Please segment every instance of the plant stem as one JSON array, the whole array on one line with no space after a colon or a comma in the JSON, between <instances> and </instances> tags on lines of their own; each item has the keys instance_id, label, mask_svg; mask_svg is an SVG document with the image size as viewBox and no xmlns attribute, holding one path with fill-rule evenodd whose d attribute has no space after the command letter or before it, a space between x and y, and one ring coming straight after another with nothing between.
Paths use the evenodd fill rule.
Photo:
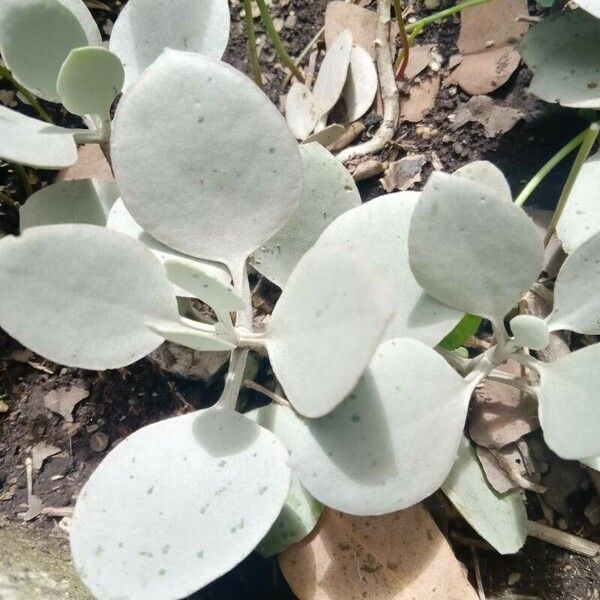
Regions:
<instances>
[{"instance_id":1,"label":"plant stem","mask_svg":"<svg viewBox=\"0 0 600 600\"><path fill-rule=\"evenodd\" d=\"M435 22L453 15L467 8L468 8L489 2L491 0L465 0L452 7L443 10L428 16L420 20L406 26L406 32L408 33L417 28L421 29L426 26Z\"/></svg>"},{"instance_id":2,"label":"plant stem","mask_svg":"<svg viewBox=\"0 0 600 600\"><path fill-rule=\"evenodd\" d=\"M256 44L255 29L252 14L252 5L251 0L244 0L243 2L245 15L245 27L248 44L248 55L252 73L254 80L258 87L262 87L262 76L258 53L257 54Z\"/></svg>"},{"instance_id":3,"label":"plant stem","mask_svg":"<svg viewBox=\"0 0 600 600\"><path fill-rule=\"evenodd\" d=\"M400 53L399 53L394 66L396 71L396 80L400 80L404 75L408 63L410 50L410 41L409 41L403 16L402 4L402 0L394 0L394 7L400 34L402 47Z\"/></svg>"},{"instance_id":4,"label":"plant stem","mask_svg":"<svg viewBox=\"0 0 600 600\"><path fill-rule=\"evenodd\" d=\"M588 130L584 130L556 153L534 176L528 183L515 200L515 205L522 206L533 192L548 174L565 158L582 143Z\"/></svg>"},{"instance_id":5,"label":"plant stem","mask_svg":"<svg viewBox=\"0 0 600 600\"><path fill-rule=\"evenodd\" d=\"M31 183L23 166L13 162L12 166L21 183L23 190L25 194L25 199L32 195L33 191L32 188Z\"/></svg>"},{"instance_id":6,"label":"plant stem","mask_svg":"<svg viewBox=\"0 0 600 600\"><path fill-rule=\"evenodd\" d=\"M4 192L0 191L0 204L2 204L9 207L18 212L20 208L20 204L15 200L10 197L6 194Z\"/></svg>"},{"instance_id":7,"label":"plant stem","mask_svg":"<svg viewBox=\"0 0 600 600\"><path fill-rule=\"evenodd\" d=\"M9 70L4 66L0 64L0 78L4 79L16 88L27 100L32 107L44 121L53 124L53 122L51 118L45 110L40 104L36 97L28 90L16 81Z\"/></svg>"},{"instance_id":8,"label":"plant stem","mask_svg":"<svg viewBox=\"0 0 600 600\"><path fill-rule=\"evenodd\" d=\"M544 242L547 245L563 212L576 180L600 132L600 123L596 122L591 124L584 133L584 137L566 182L564 186L552 219L547 231Z\"/></svg>"},{"instance_id":9,"label":"plant stem","mask_svg":"<svg viewBox=\"0 0 600 600\"><path fill-rule=\"evenodd\" d=\"M298 68L287 53L276 30L272 20L267 6L265 0L255 0L259 9L262 21L265 27L266 33L271 41L280 61L284 64L301 83L304 83L304 77Z\"/></svg>"}]
</instances>

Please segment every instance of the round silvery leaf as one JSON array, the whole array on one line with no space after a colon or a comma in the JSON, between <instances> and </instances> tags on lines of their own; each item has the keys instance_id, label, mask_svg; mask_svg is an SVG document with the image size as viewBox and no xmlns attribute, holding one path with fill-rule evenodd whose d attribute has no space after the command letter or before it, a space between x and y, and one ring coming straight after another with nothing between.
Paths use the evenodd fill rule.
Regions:
<instances>
[{"instance_id":1,"label":"round silvery leaf","mask_svg":"<svg viewBox=\"0 0 600 600\"><path fill-rule=\"evenodd\" d=\"M314 528L322 511L322 505L309 494L294 474L292 474L290 489L282 510L269 532L257 547L257 551L262 555L268 557L279 553L308 535ZM289 449L293 442L294 437L302 426L302 421L288 408L275 404L271 404L244 414L250 419L272 432Z\"/></svg>"},{"instance_id":2,"label":"round silvery leaf","mask_svg":"<svg viewBox=\"0 0 600 600\"><path fill-rule=\"evenodd\" d=\"M560 12L546 17L539 23L533 26L520 42L519 49L521 56L534 75L529 89L532 93L549 102L557 102L564 106L575 108L600 108L600 81L597 66L600 61L600 20L580 9Z\"/></svg>"},{"instance_id":3,"label":"round silvery leaf","mask_svg":"<svg viewBox=\"0 0 600 600\"><path fill-rule=\"evenodd\" d=\"M515 553L524 545L527 535L527 516L524 502L520 493L516 492L500 495L491 488L486 479L469 439L463 438L459 447L458 457L449 475L440 488L464 518L481 536L501 554Z\"/></svg>"},{"instance_id":4,"label":"round silvery leaf","mask_svg":"<svg viewBox=\"0 0 600 600\"><path fill-rule=\"evenodd\" d=\"M124 203L136 221L152 236L180 252L238 267L264 240L269 238L294 212L300 196L302 168L298 146L279 111L252 81L227 64L196 54L167 50L147 71L144 77L123 97L116 112L112 142L113 167ZM156 114L169 114L169 119L156 119Z\"/></svg>"},{"instance_id":5,"label":"round silvery leaf","mask_svg":"<svg viewBox=\"0 0 600 600\"><path fill-rule=\"evenodd\" d=\"M472 388L434 350L415 340L400 338L386 341L378 347L369 366L352 392L333 412L321 419L306 421L291 447L290 465L308 491L325 505L353 515L375 515L388 513L411 506L433 493L445 480L453 465L462 435Z\"/></svg>"},{"instance_id":6,"label":"round silvery leaf","mask_svg":"<svg viewBox=\"0 0 600 600\"><path fill-rule=\"evenodd\" d=\"M53 102L61 102L56 87L57 78L61 65L71 50L88 44L86 33L75 15L58 0L3 0L0 4L0 51L6 65L12 72L17 81L40 97Z\"/></svg>"},{"instance_id":7,"label":"round silvery leaf","mask_svg":"<svg viewBox=\"0 0 600 600\"><path fill-rule=\"evenodd\" d=\"M72 12L79 22L86 34L89 45L98 46L102 45L102 37L95 20L85 3L81 0L57 0L65 7Z\"/></svg>"},{"instance_id":8,"label":"round silvery leaf","mask_svg":"<svg viewBox=\"0 0 600 600\"><path fill-rule=\"evenodd\" d=\"M576 179L568 200L557 224L556 233L562 244L565 253L571 253L584 242L600 231L600 208L597 201L596 194L600 186L600 152L590 157L583 165L579 174Z\"/></svg>"},{"instance_id":9,"label":"round silvery leaf","mask_svg":"<svg viewBox=\"0 0 600 600\"><path fill-rule=\"evenodd\" d=\"M274 309L267 334L266 345L273 370L294 408L306 417L321 417L334 409L355 386L367 365L393 314L393 308L388 291L379 274L361 255L340 245L318 244L306 253L292 273L282 294Z\"/></svg>"},{"instance_id":10,"label":"round silvery leaf","mask_svg":"<svg viewBox=\"0 0 600 600\"><path fill-rule=\"evenodd\" d=\"M600 20L600 6L596 0L576 0L576 4Z\"/></svg>"},{"instance_id":11,"label":"round silvery leaf","mask_svg":"<svg viewBox=\"0 0 600 600\"><path fill-rule=\"evenodd\" d=\"M439 301L464 312L478 315L498 321L518 302L520 297L537 278L543 266L544 247L540 232L523 210L506 201L501 194L483 184L479 184L462 177L435 172L424 188L411 220L409 236L409 253L410 265L417 282L431 295ZM510 243L507 243L507 232L510 232Z\"/></svg>"},{"instance_id":12,"label":"round silvery leaf","mask_svg":"<svg viewBox=\"0 0 600 600\"><path fill-rule=\"evenodd\" d=\"M547 347L550 341L550 332L547 324L544 320L532 315L524 315L516 315L510 322L510 326L514 337L514 341L520 346L529 348L535 350L542 350Z\"/></svg>"},{"instance_id":13,"label":"round silvery leaf","mask_svg":"<svg viewBox=\"0 0 600 600\"><path fill-rule=\"evenodd\" d=\"M103 47L84 47L72 50L64 62L59 73L57 83L57 90L64 106L71 113L81 116L88 114L100 115L105 118L109 117L111 105L122 89L124 78L124 73L122 65L118 57Z\"/></svg>"},{"instance_id":14,"label":"round silvery leaf","mask_svg":"<svg viewBox=\"0 0 600 600\"><path fill-rule=\"evenodd\" d=\"M341 96L347 77L353 45L352 34L349 29L345 29L332 43L329 47L321 64L318 75L313 88L313 96L318 118L326 115L335 105Z\"/></svg>"},{"instance_id":15,"label":"round silvery leaf","mask_svg":"<svg viewBox=\"0 0 600 600\"><path fill-rule=\"evenodd\" d=\"M202 269L206 274L217 279L224 284L230 284L231 280L229 272L224 265L191 257L176 251L163 244L145 232L133 218L125 206L121 199L117 199L110 211L106 226L110 229L123 233L139 241L147 247L163 265L168 260L175 258L193 262L197 267ZM177 296L184 297L194 297L190 292L178 286L175 286Z\"/></svg>"},{"instance_id":16,"label":"round silvery leaf","mask_svg":"<svg viewBox=\"0 0 600 600\"><path fill-rule=\"evenodd\" d=\"M34 226L72 223L100 225L105 227L110 209L118 197L118 190L115 182L93 179L84 179L56 183L48 186L32 194L19 211L21 231Z\"/></svg>"},{"instance_id":17,"label":"round silvery leaf","mask_svg":"<svg viewBox=\"0 0 600 600\"><path fill-rule=\"evenodd\" d=\"M97 598L143 598L149 600L174 600L188 596L230 570L248 555L266 534L283 506L290 483L290 472L286 465L287 451L272 434L234 411L213 408L159 422L140 429L121 443L104 459L83 488L77 501L71 529L71 546L74 562L83 581Z\"/></svg>"},{"instance_id":18,"label":"round silvery leaf","mask_svg":"<svg viewBox=\"0 0 600 600\"><path fill-rule=\"evenodd\" d=\"M354 46L351 51L351 55L347 78L343 89L341 95L344 101L344 122L349 123L355 121L365 114L373 103L377 91L378 83L377 72L373 60L368 52L360 46Z\"/></svg>"},{"instance_id":19,"label":"round silvery leaf","mask_svg":"<svg viewBox=\"0 0 600 600\"><path fill-rule=\"evenodd\" d=\"M0 158L10 162L43 169L59 169L73 165L77 159L77 147L71 130L55 126L39 120L26 116L0 105Z\"/></svg>"},{"instance_id":20,"label":"round silvery leaf","mask_svg":"<svg viewBox=\"0 0 600 600\"><path fill-rule=\"evenodd\" d=\"M291 86L286 98L285 114L288 125L297 140L303 140L309 136L315 127L318 118L315 107L313 96L309 89L303 84L295 81Z\"/></svg>"},{"instance_id":21,"label":"round silvery leaf","mask_svg":"<svg viewBox=\"0 0 600 600\"><path fill-rule=\"evenodd\" d=\"M490 162L481 160L482 161L474 161L454 171L453 175L462 177L477 183L486 185L508 202L512 202L512 193L508 182L501 170Z\"/></svg>"},{"instance_id":22,"label":"round silvery leaf","mask_svg":"<svg viewBox=\"0 0 600 600\"><path fill-rule=\"evenodd\" d=\"M303 168L303 183L300 203L291 218L251 256L251 263L255 269L282 288L301 257L312 247L325 228L341 214L361 204L360 194L352 177L342 164L328 151L319 144L312 143L299 146Z\"/></svg>"},{"instance_id":23,"label":"round silvery leaf","mask_svg":"<svg viewBox=\"0 0 600 600\"><path fill-rule=\"evenodd\" d=\"M545 441L554 452L564 459L582 459L600 455L600 405L597 391L600 384L600 344L594 344L563 357L552 363L542 363L537 367L540 372L540 385L537 391L539 417Z\"/></svg>"},{"instance_id":24,"label":"round silvery leaf","mask_svg":"<svg viewBox=\"0 0 600 600\"><path fill-rule=\"evenodd\" d=\"M128 89L140 76L144 70L156 60L167 47L176 50L195 52L217 59L221 58L228 43L230 24L230 14L227 0L171 0L167 2L160 0L129 0L122 10L113 27L110 40L110 48L122 61L125 71L125 82L124 89Z\"/></svg>"},{"instance_id":25,"label":"round silvery leaf","mask_svg":"<svg viewBox=\"0 0 600 600\"><path fill-rule=\"evenodd\" d=\"M412 215L420 196L419 192L399 192L378 197L341 215L324 231L318 243L338 243L350 248L358 248L370 261L377 270L384 275L392 297L395 313L387 328L384 339L399 337L408 337L419 340L431 346L436 345L461 319L463 313L440 303L425 293L412 274L408 258L408 234Z\"/></svg>"},{"instance_id":26,"label":"round silvery leaf","mask_svg":"<svg viewBox=\"0 0 600 600\"><path fill-rule=\"evenodd\" d=\"M93 225L64 224L32 227L18 237L6 236L0 243L0 326L25 346L48 359L67 366L99 370L126 366L148 354L164 340L145 326L147 320L178 320L177 304L171 285L158 261L139 243L121 234Z\"/></svg>"},{"instance_id":27,"label":"round silvery leaf","mask_svg":"<svg viewBox=\"0 0 600 600\"><path fill-rule=\"evenodd\" d=\"M581 333L595 335L600 334L600 232L583 243L567 257L560 270L556 280L554 291L554 308L549 317L548 324L551 331L565 329Z\"/></svg>"}]
</instances>

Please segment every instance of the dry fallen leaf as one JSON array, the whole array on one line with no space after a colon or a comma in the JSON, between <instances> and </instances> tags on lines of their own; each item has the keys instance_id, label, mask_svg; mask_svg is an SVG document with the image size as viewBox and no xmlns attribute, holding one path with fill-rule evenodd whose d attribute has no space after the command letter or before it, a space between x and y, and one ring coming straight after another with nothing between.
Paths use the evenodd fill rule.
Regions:
<instances>
[{"instance_id":1,"label":"dry fallen leaf","mask_svg":"<svg viewBox=\"0 0 600 600\"><path fill-rule=\"evenodd\" d=\"M424 508L418 505L409 509L377 517L353 517L329 509L325 510L314 532L303 541L293 546L280 556L280 566L285 577L299 600L477 600L477 595L467 580L464 569L454 556L448 543Z\"/></svg>"},{"instance_id":2,"label":"dry fallen leaf","mask_svg":"<svg viewBox=\"0 0 600 600\"><path fill-rule=\"evenodd\" d=\"M72 411L78 403L89 396L89 392L84 388L73 385L68 388L64 387L57 388L47 393L44 397L44 404L46 408L62 416L68 422L73 422L73 418Z\"/></svg>"},{"instance_id":3,"label":"dry fallen leaf","mask_svg":"<svg viewBox=\"0 0 600 600\"><path fill-rule=\"evenodd\" d=\"M404 78L411 80L425 70L432 61L432 51L436 46L433 44L417 45L410 47L409 58L404 74Z\"/></svg>"},{"instance_id":4,"label":"dry fallen leaf","mask_svg":"<svg viewBox=\"0 0 600 600\"><path fill-rule=\"evenodd\" d=\"M479 122L484 128L485 134L488 138L492 138L497 135L507 133L521 118L521 114L515 109L496 105L492 99L487 96L474 96L466 103L458 108L453 125L454 130L469 122Z\"/></svg>"},{"instance_id":5,"label":"dry fallen leaf","mask_svg":"<svg viewBox=\"0 0 600 600\"><path fill-rule=\"evenodd\" d=\"M32 495L29 498L29 502L27 511L23 513L18 513L18 516L25 521L29 521L32 520L41 514L43 506L42 500L38 496Z\"/></svg>"},{"instance_id":6,"label":"dry fallen leaf","mask_svg":"<svg viewBox=\"0 0 600 600\"><path fill-rule=\"evenodd\" d=\"M400 191L406 191L416 183L421 182L421 171L426 162L426 157L422 154L405 157L397 161L391 163L386 171L384 177L379 181L387 193L397 190Z\"/></svg>"},{"instance_id":7,"label":"dry fallen leaf","mask_svg":"<svg viewBox=\"0 0 600 600\"><path fill-rule=\"evenodd\" d=\"M95 144L88 144L78 147L78 158L75 164L58 172L56 181L68 181L72 180L94 178L102 180L113 180L114 178L110 167L99 145Z\"/></svg>"},{"instance_id":8,"label":"dry fallen leaf","mask_svg":"<svg viewBox=\"0 0 600 600\"><path fill-rule=\"evenodd\" d=\"M520 56L515 47L516 42L528 31L528 23L517 18L528 15L528 0L493 0L487 3L466 9L461 12L461 28L457 45L463 59L451 76L463 90L472 95L485 94L493 91L505 83L520 63Z\"/></svg>"},{"instance_id":9,"label":"dry fallen leaf","mask_svg":"<svg viewBox=\"0 0 600 600\"><path fill-rule=\"evenodd\" d=\"M517 488L517 486L503 469L499 465L495 457L488 449L478 446L477 445L476 450L478 458L486 478L489 483L498 493L503 494Z\"/></svg>"},{"instance_id":10,"label":"dry fallen leaf","mask_svg":"<svg viewBox=\"0 0 600 600\"><path fill-rule=\"evenodd\" d=\"M305 139L302 143L308 144L306 143L316 142L329 149L332 145L336 143L345 132L345 127L338 124L331 124L317 132L312 134Z\"/></svg>"},{"instance_id":11,"label":"dry fallen leaf","mask_svg":"<svg viewBox=\"0 0 600 600\"><path fill-rule=\"evenodd\" d=\"M38 443L33 447L31 452L32 456L32 465L34 470L36 471L41 469L46 459L59 453L61 449L57 447L43 441Z\"/></svg>"},{"instance_id":12,"label":"dry fallen leaf","mask_svg":"<svg viewBox=\"0 0 600 600\"><path fill-rule=\"evenodd\" d=\"M439 74L434 74L429 77L425 77L420 81L416 80L410 86L410 97L401 99L401 117L403 120L415 123L421 121L426 114L434 107L436 98L440 88L440 78Z\"/></svg>"}]
</instances>

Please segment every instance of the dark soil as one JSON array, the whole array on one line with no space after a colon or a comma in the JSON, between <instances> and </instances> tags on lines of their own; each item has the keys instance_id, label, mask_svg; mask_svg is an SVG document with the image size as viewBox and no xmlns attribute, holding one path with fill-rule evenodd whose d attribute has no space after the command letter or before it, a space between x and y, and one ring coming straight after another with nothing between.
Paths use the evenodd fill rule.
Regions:
<instances>
[{"instance_id":1,"label":"dark soil","mask_svg":"<svg viewBox=\"0 0 600 600\"><path fill-rule=\"evenodd\" d=\"M106 453L93 451L89 441L99 431L109 437L109 449L129 434L145 424L213 403L223 383L203 384L186 381L167 375L146 359L122 370L98 373L60 367L33 355L23 355L23 348L0 331L0 400L8 404L9 412L0 415L0 519L18 520L17 514L25 509L27 496L24 464L32 446L41 440L59 447L62 453L49 459L34 480L34 491L48 508L72 506L81 486ZM489 159L505 172L516 194L547 159L586 125L577 113L549 106L528 95L526 89L531 76L523 66L493 97L496 102L520 110L524 117L508 134L490 140L484 136L482 127L470 124L454 131L448 118L469 96L441 91L434 110L419 124L435 131L426 139L418 135L415 124L401 124L397 134L399 156L406 152L435 153L448 172L475 159ZM600 568L595 561L576 556L531 539L520 553L505 557L481 548L476 549L487 597L510 598L514 594L547 600L599 598ZM294 597L278 570L276 563L253 554L234 570L193 597L209 600L285 599ZM273 16L284 19L292 13L298 18L293 28L283 28L280 34L291 56L297 56L323 23L326 0L281 0L273 5ZM48 391L73 385L85 388L90 395L74 409L74 423L68 423L44 407L44 396ZM246 42L238 4L234 3L231 39L225 59L242 71L247 71ZM472 550L452 535L452 531L472 540L478 537L460 520L438 519L475 582ZM439 52L447 58L456 52L457 21L452 19L427 30L423 40L437 43ZM260 56L268 81L265 92L279 105L280 85L285 75L268 43ZM568 164L556 169L533 196L529 204L550 209L556 201ZM597 539L600 533L587 525L575 498L576 512L566 516L571 531ZM12 197L24 198L16 173L6 166L0 170L0 182ZM109 2L113 11L93 10L102 29L109 31L122 2ZM6 208L0 216L0 235L18 231L17 213ZM359 184L365 201L384 192L376 178ZM76 121L54 105L46 105L57 123L77 127ZM49 183L54 175L50 172L29 173L34 189ZM41 517L29 523L30 527L55 528L57 519ZM268 365L261 363L260 379L269 378ZM529 507L534 517L538 509L532 497ZM30 108L19 103L18 109L33 115ZM265 295L272 299L275 290L265 288ZM248 393L249 402L261 401L252 393ZM444 0L441 7L454 4L453 0Z\"/></svg>"}]
</instances>

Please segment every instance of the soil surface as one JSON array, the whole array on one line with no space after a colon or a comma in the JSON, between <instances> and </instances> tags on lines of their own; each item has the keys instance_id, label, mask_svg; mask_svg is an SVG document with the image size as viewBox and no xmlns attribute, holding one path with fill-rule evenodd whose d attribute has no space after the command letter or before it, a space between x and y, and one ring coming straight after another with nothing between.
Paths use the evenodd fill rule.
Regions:
<instances>
[{"instance_id":1,"label":"soil surface","mask_svg":"<svg viewBox=\"0 0 600 600\"><path fill-rule=\"evenodd\" d=\"M0 523L17 522L27 503L25 461L34 446L41 441L57 447L61 452L46 460L42 468L34 473L34 491L46 508L72 507L80 488L109 449L143 425L214 403L223 384L219 376L211 383L192 382L167 374L146 358L123 370L100 372L63 368L26 351L0 330ZM543 163L586 125L577 113L544 104L526 93L531 74L522 66L503 87L491 95L498 104L518 109L524 118L508 133L488 140L481 126L470 123L456 130L448 117L470 96L445 90L440 93L434 109L418 125L405 123L399 127L394 148L400 157L409 152L424 153L430 161L434 152L447 172L473 160L486 159L495 163L507 176L516 194ZM475 550L487 598L598 599L600 591L600 567L596 561L576 556L531 539L519 554L503 557L477 545ZM192 597L218 600L285 599L294 597L279 571L275 560L265 560L254 553L233 571ZM273 0L273 16L284 21L295 14L295 25L282 28L280 34L290 55L296 57L323 24L326 0ZM479 540L460 519L437 518L475 582L474 557L466 540ZM224 59L247 73L246 44L239 2L233 3L231 40ZM74 408L72 423L47 409L44 402L50 391L67 392L77 386L89 394ZM445 59L456 53L457 19L452 19L426 30L422 41L435 43ZM584 503L580 495L570 499L569 514L563 516L570 531L599 540L600 532L586 521L582 511L593 493L588 485ZM261 62L268 81L264 89L278 106L284 73L267 41L261 53ZM552 208L565 177L566 164L555 170L528 202L532 206ZM0 170L0 184L13 198L24 198L17 176L7 165ZM113 10L92 10L105 34L109 33L122 2L106 0ZM20 527L52 529L60 539L67 539L56 517L41 516ZM17 212L4 208L0 217L0 235L18 231ZM377 178L359 184L365 201L384 192ZM58 124L77 126L76 120L54 105L44 104ZM34 190L51 181L54 173L28 172ZM265 360L257 359L258 381L266 384L273 377ZM276 299L277 290L264 285L261 293L267 306ZM530 517L539 517L541 511L534 495L529 502ZM17 109L32 115L31 109L9 94ZM254 392L245 391L247 403L255 404L262 401ZM377 124L376 115L366 117L367 133ZM454 0L443 0L439 7L454 5ZM432 165L423 172L424 182ZM422 3L415 2L417 16ZM99 441L108 440L106 449ZM3 94L12 90L2 86Z\"/></svg>"}]
</instances>

